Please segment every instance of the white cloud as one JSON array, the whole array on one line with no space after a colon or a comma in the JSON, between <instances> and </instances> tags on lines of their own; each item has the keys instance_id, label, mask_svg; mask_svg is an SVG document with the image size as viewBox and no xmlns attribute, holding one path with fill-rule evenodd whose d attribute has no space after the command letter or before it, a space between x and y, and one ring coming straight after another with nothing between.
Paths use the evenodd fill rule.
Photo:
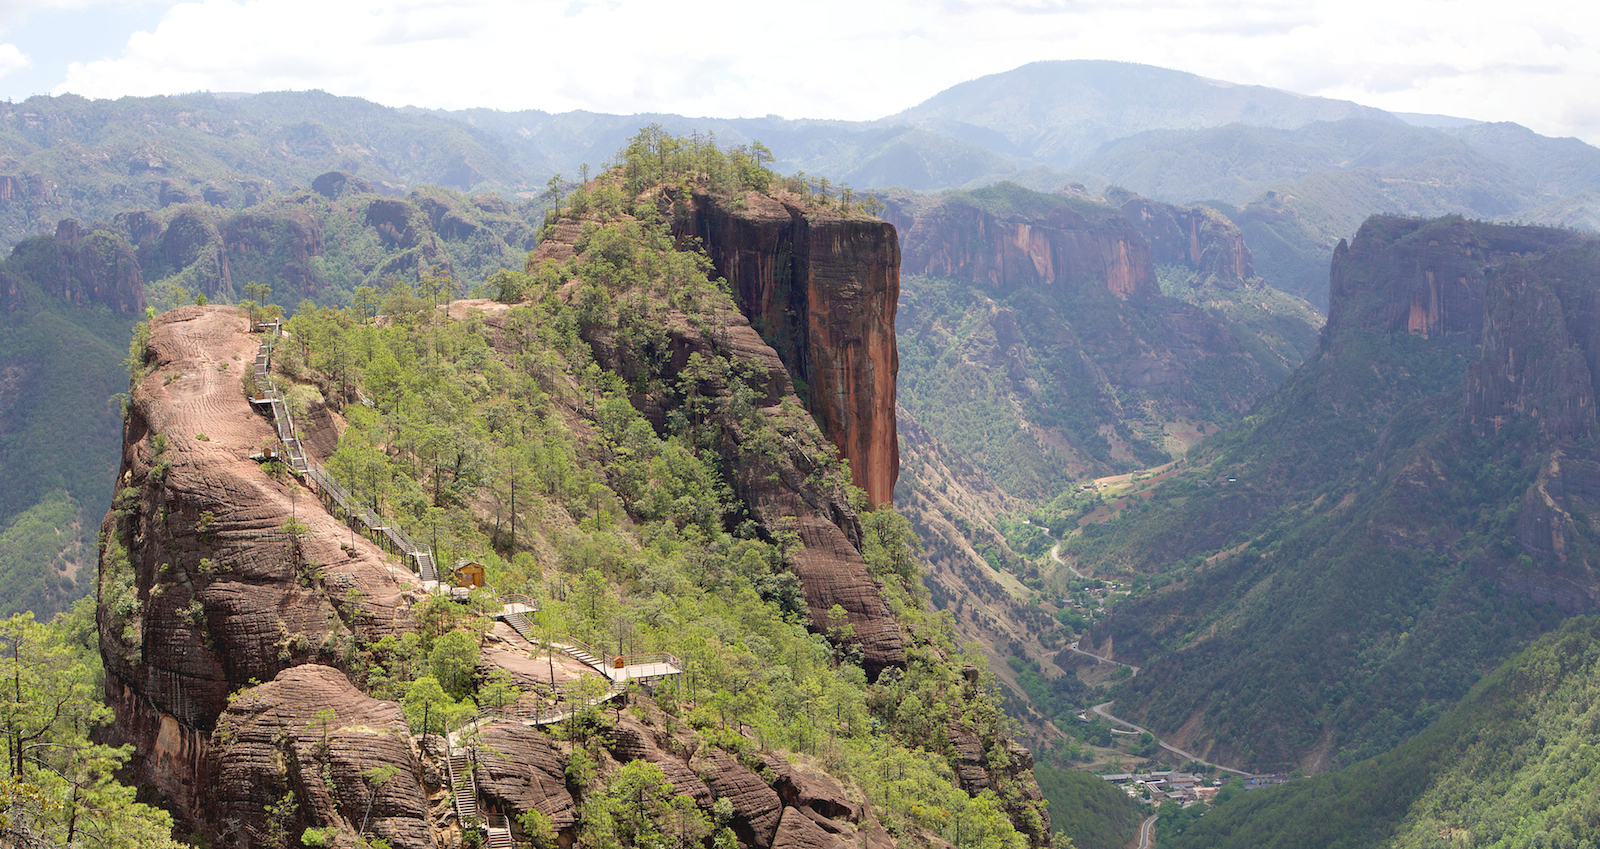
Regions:
<instances>
[{"instance_id":1,"label":"white cloud","mask_svg":"<svg viewBox=\"0 0 1600 849\"><path fill-rule=\"evenodd\" d=\"M15 44L5 43L0 45L0 78L11 73L31 67L31 60Z\"/></svg>"},{"instance_id":2,"label":"white cloud","mask_svg":"<svg viewBox=\"0 0 1600 849\"><path fill-rule=\"evenodd\" d=\"M1600 118L1587 100L1600 82L1600 14L1554 0L1530 0L1502 7L1448 0L1367 0L1310 6L1298 0L1129 0L1012 0L1003 3L954 0L822 0L782 5L736 0L706 0L686 5L647 0L466 0L462 2L346 0L198 0L173 4L157 27L131 36L119 56L72 64L56 91L106 97L204 90L323 89L395 105L679 112L691 115L874 118L904 109L958 82L1041 59L1118 59L1189 70L1206 76L1349 99L1391 109L1518 121L1542 132L1600 140Z\"/></svg>"}]
</instances>

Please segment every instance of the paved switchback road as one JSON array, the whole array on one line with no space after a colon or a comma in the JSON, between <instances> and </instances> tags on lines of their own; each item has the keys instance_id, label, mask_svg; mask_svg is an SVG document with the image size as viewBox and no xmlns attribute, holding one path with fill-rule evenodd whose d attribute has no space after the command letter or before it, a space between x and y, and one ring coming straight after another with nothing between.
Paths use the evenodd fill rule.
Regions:
<instances>
[{"instance_id":1,"label":"paved switchback road","mask_svg":"<svg viewBox=\"0 0 1600 849\"><path fill-rule=\"evenodd\" d=\"M1158 819L1158 815L1152 815L1142 822L1140 829L1140 841L1137 849L1154 849L1154 828Z\"/></svg>"},{"instance_id":2,"label":"paved switchback road","mask_svg":"<svg viewBox=\"0 0 1600 849\"><path fill-rule=\"evenodd\" d=\"M1250 776L1250 773L1210 762L1198 756L1170 745L1145 728L1116 717L1105 710L1113 702L1106 702L1093 707L1092 711L1099 716L1111 722L1127 727L1138 733L1151 733L1162 748L1179 756L1187 761L1193 761L1241 776Z\"/></svg>"},{"instance_id":3,"label":"paved switchback road","mask_svg":"<svg viewBox=\"0 0 1600 849\"><path fill-rule=\"evenodd\" d=\"M1064 566L1076 576L1080 579L1084 579L1086 577L1059 556L1059 550L1061 543L1057 542L1051 549L1051 557L1059 564Z\"/></svg>"}]
</instances>

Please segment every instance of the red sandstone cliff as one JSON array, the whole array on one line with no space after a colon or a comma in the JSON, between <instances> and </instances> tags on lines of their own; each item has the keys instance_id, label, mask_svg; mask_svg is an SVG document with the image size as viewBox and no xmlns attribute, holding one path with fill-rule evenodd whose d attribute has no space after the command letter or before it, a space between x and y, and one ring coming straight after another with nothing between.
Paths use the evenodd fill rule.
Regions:
<instances>
[{"instance_id":1,"label":"red sandstone cliff","mask_svg":"<svg viewBox=\"0 0 1600 849\"><path fill-rule=\"evenodd\" d=\"M292 481L273 478L249 456L276 441L272 425L251 410L239 380L253 362L259 337L248 334L246 318L231 307L190 307L169 312L153 321L143 377L133 386L116 501L103 523L98 615L108 697L115 712L114 738L135 745L145 766L142 778L162 791L185 820L209 823L210 781L228 766L227 753L212 750L211 735L231 693L254 682L271 682L281 671L310 662L344 665L353 648L410 626L408 594L417 586L407 571L392 565L380 550L324 512L313 495ZM292 516L307 527L296 557L282 528Z\"/></svg>"},{"instance_id":2,"label":"red sandstone cliff","mask_svg":"<svg viewBox=\"0 0 1600 849\"><path fill-rule=\"evenodd\" d=\"M957 196L919 214L904 238L904 271L976 282L992 292L1005 293L1027 288L1080 290L1086 287L1102 287L1120 299L1146 299L1160 294L1149 246L1130 222L1110 208L1097 209L1087 203L1058 206L1041 214L999 216Z\"/></svg>"},{"instance_id":3,"label":"red sandstone cliff","mask_svg":"<svg viewBox=\"0 0 1600 849\"><path fill-rule=\"evenodd\" d=\"M894 226L863 215L846 216L749 191L738 204L700 193L674 206L673 230L679 240L694 239L706 250L719 276L727 280L741 309L795 377L806 384L801 393L820 426L850 463L855 484L865 490L874 504L891 502L900 467L895 424L895 382L898 366L894 323L899 295L900 250Z\"/></svg>"},{"instance_id":4,"label":"red sandstone cliff","mask_svg":"<svg viewBox=\"0 0 1600 849\"><path fill-rule=\"evenodd\" d=\"M1153 261L1158 264L1181 264L1196 270L1191 285L1198 285L1210 281L1227 288L1243 285L1255 277L1253 256L1238 228L1218 212L1201 206L1182 207L1163 203L1122 191L1111 190L1107 198L1138 231L1149 245Z\"/></svg>"},{"instance_id":5,"label":"red sandstone cliff","mask_svg":"<svg viewBox=\"0 0 1600 849\"><path fill-rule=\"evenodd\" d=\"M830 627L829 612L836 604L846 611L863 654L863 666L873 677L885 668L904 664L904 645L898 625L860 552L862 537L860 518L847 492L818 483L819 461L829 450L822 437L838 440L800 411L790 371L776 349L758 335L745 315L729 311L721 317L722 330L708 337L680 313L673 312L664 329L668 337L666 370L676 376L693 354L723 354L748 363L752 371L765 375L764 396L759 401L763 415L783 428L786 438L781 457L744 457L736 450L746 437L738 421L723 421L725 462L733 489L749 506L752 515L770 534L787 529L797 532L804 547L793 554L792 566L803 587L812 626L825 634ZM812 362L855 361L856 370L823 372L830 393L876 404L876 398L857 384L845 384L843 375L855 373L878 381L887 369L859 358L886 345L892 361L894 341L892 323L876 347L859 345L845 358L834 352L815 352ZM568 219L552 228L529 264L573 258L583 227ZM622 361L608 329L595 326L584 335L602 365L621 374L638 373L641 364ZM755 242L756 249L736 251L744 268L770 267L783 256L782 242ZM658 428L663 427L671 399L644 394L632 400ZM892 422L885 435L879 430L877 439L887 439L894 470L898 471L898 447ZM725 396L732 390L722 381L704 380L699 390L708 395ZM853 326L839 301L830 307L842 326ZM782 228L770 224L764 231L752 223L750 237L770 236ZM888 371L890 412L892 417L893 371ZM768 215L782 206L769 199ZM859 324L883 327L870 317ZM850 464L859 481L860 464ZM729 234L723 244L737 245ZM880 483L892 489L893 478ZM892 273L879 279L896 279Z\"/></svg>"}]
</instances>

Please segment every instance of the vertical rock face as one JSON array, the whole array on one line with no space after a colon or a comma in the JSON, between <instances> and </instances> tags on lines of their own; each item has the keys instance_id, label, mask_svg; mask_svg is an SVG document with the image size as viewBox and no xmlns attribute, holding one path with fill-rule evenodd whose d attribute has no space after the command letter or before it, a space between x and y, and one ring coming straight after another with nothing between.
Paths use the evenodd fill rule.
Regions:
<instances>
[{"instance_id":1,"label":"vertical rock face","mask_svg":"<svg viewBox=\"0 0 1600 849\"><path fill-rule=\"evenodd\" d=\"M739 207L706 195L697 195L679 204L672 223L678 239L699 239L720 275L728 281L743 312L781 358L792 376L803 382L800 393L823 430L850 462L855 483L876 503L891 502L900 467L895 426L895 382L898 366L894 324L899 294L900 252L894 226L876 219L821 213L752 192Z\"/></svg>"},{"instance_id":2,"label":"vertical rock face","mask_svg":"<svg viewBox=\"0 0 1600 849\"><path fill-rule=\"evenodd\" d=\"M791 565L802 586L812 627L825 634L832 626L828 614L836 605L844 610L863 653L863 666L873 677L886 667L904 665L904 641L879 585L869 573L860 551L862 536L860 517L844 489L815 483L826 476L819 459L829 454L823 439L837 440L837 435L819 431L821 416L809 417L799 410L789 368L777 351L755 332L745 315L752 307L742 304L742 313L726 312L720 331L708 337L681 314L674 314L664 329L669 339L665 369L679 375L693 354L730 356L747 364L752 372L766 375L763 397L757 400L764 416L779 422L789 438L779 457L753 461L737 452L743 437L737 422L727 422L724 455L732 488L767 532L794 531L803 545L792 556ZM763 228L752 225L748 216L722 221L732 227L751 227L723 234L724 244L747 267L769 265L782 257L780 242L760 242L780 229L776 223ZM534 255L534 262L571 259L583 228L575 223L556 223ZM639 373L641 364L618 361L618 346L601 331L591 330L586 337L601 364L623 375ZM664 427L669 399L642 394L632 400L658 428ZM877 432L873 439L886 440L895 471L898 467L898 445L893 426ZM730 390L725 383L706 381L700 391L725 396ZM784 206L774 201L765 208L775 222ZM888 352L895 350L892 324L885 330ZM747 251L734 238L757 239ZM859 485L861 464L850 463ZM893 404L891 371L888 404ZM876 379L882 370L870 362Z\"/></svg>"},{"instance_id":3,"label":"vertical rock face","mask_svg":"<svg viewBox=\"0 0 1600 849\"><path fill-rule=\"evenodd\" d=\"M1141 234L1149 246L1153 261L1158 264L1179 263L1196 267L1198 279L1210 279L1228 287L1241 285L1255 277L1253 257L1240 230L1220 214L1203 207L1179 207L1124 192L1110 192L1110 199Z\"/></svg>"},{"instance_id":4,"label":"vertical rock face","mask_svg":"<svg viewBox=\"0 0 1600 849\"><path fill-rule=\"evenodd\" d=\"M1600 308L1592 281L1600 277L1600 252L1591 246L1530 261L1511 261L1494 270L1487 280L1480 359L1469 367L1466 380L1466 411L1470 422L1480 434L1490 433L1509 417L1524 415L1536 421L1542 434L1555 439L1578 439L1590 433L1595 423L1595 369L1600 367Z\"/></svg>"},{"instance_id":5,"label":"vertical rock face","mask_svg":"<svg viewBox=\"0 0 1600 849\"><path fill-rule=\"evenodd\" d=\"M919 217L905 239L904 271L973 282L996 294L1008 294L1020 289L1080 289L1099 285L1121 300L1149 298L1160 294L1149 245L1129 221L1110 208L1096 209L1089 204L1056 206L1039 214L999 216L973 204L951 199Z\"/></svg>"},{"instance_id":6,"label":"vertical rock face","mask_svg":"<svg viewBox=\"0 0 1600 849\"><path fill-rule=\"evenodd\" d=\"M161 239L160 255L170 269L189 269L198 290L212 298L231 298L234 293L227 255L221 234L207 213L191 207L184 209L169 220Z\"/></svg>"},{"instance_id":7,"label":"vertical rock face","mask_svg":"<svg viewBox=\"0 0 1600 849\"><path fill-rule=\"evenodd\" d=\"M99 305L127 315L144 310L144 278L136 255L126 239L111 231L95 229L84 231L76 220L65 219L59 222L55 235L30 238L18 244L12 255L13 267L37 283L46 294L79 306Z\"/></svg>"},{"instance_id":8,"label":"vertical rock face","mask_svg":"<svg viewBox=\"0 0 1600 849\"><path fill-rule=\"evenodd\" d=\"M1376 216L1364 223L1351 243L1337 246L1331 267L1329 311L1323 337L1330 337L1347 328L1376 332L1408 332L1428 337L1451 333L1467 334L1476 341L1483 327L1486 268L1513 257L1533 256L1580 239L1578 234L1546 228L1487 224L1449 217L1430 221Z\"/></svg>"}]
</instances>

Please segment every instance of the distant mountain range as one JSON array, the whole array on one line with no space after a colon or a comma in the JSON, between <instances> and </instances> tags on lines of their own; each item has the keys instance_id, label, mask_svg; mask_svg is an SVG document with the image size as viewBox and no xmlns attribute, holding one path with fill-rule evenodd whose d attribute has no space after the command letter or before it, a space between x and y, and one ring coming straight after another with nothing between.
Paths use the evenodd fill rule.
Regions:
<instances>
[{"instance_id":1,"label":"distant mountain range","mask_svg":"<svg viewBox=\"0 0 1600 849\"><path fill-rule=\"evenodd\" d=\"M1353 103L1219 81L1145 65L1100 61L1040 62L956 85L912 109L867 122L763 118L719 119L668 114L612 115L583 112L397 109L319 92L184 96L92 101L74 96L42 97L0 106L0 238L11 244L31 233L53 232L59 219L107 220L118 211L200 201L239 210L337 169L354 174L397 196L425 183L534 203L557 174L568 184L600 169L640 127L655 122L671 133L714 135L723 146L763 142L777 156L773 167L864 189L899 187L927 193L1010 180L1031 189L1054 192L1075 181L1096 192L1115 185L1167 203L1212 205L1244 229L1268 284L1324 305L1326 266L1334 244L1373 212L1466 216L1595 229L1600 223L1600 151L1578 140L1545 138L1515 124L1487 124L1436 115L1397 115Z\"/></svg>"}]
</instances>

